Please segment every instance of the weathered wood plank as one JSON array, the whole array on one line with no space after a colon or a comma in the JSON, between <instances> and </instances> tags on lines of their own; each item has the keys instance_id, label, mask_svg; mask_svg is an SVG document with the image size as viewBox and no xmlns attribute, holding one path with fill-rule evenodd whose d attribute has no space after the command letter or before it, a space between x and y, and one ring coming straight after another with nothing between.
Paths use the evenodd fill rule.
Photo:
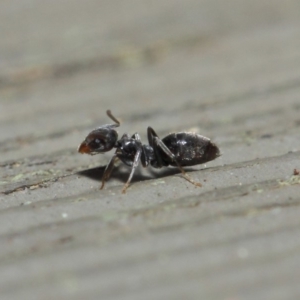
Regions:
<instances>
[{"instance_id":1,"label":"weathered wood plank","mask_svg":"<svg viewBox=\"0 0 300 300\"><path fill-rule=\"evenodd\" d=\"M298 299L300 295L299 178L294 169L300 169L300 99L300 6L297 0L209 1L142 1L138 0L118 1L23 1L9 0L0 4L0 238L0 299L265 299ZM203 183L203 188L196 188L183 179L177 169L139 170L125 196L120 194L129 170L123 166L116 168L104 191L98 191L100 179L110 154L90 157L78 155L75 148L92 128L109 122L105 112L109 108L123 121L119 132L139 133L146 142L146 129L150 124L162 137L170 131L195 130L211 138L221 147L222 157L206 165L188 169L190 176Z\"/></svg>"}]
</instances>

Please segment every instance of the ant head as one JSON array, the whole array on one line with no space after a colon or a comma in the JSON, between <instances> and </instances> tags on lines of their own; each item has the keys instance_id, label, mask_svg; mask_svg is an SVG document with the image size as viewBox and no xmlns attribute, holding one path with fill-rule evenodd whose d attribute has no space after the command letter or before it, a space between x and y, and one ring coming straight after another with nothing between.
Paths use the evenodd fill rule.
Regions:
<instances>
[{"instance_id":1,"label":"ant head","mask_svg":"<svg viewBox=\"0 0 300 300\"><path fill-rule=\"evenodd\" d=\"M102 126L90 132L83 142L79 145L78 152L92 155L109 151L114 147L116 143L118 138L118 134L114 128L119 126L120 122L113 116L110 110L107 110L107 114L116 124Z\"/></svg>"},{"instance_id":2,"label":"ant head","mask_svg":"<svg viewBox=\"0 0 300 300\"><path fill-rule=\"evenodd\" d=\"M114 147L118 138L118 134L117 133L113 128L114 125L105 125L103 126L98 128L90 132L85 139L80 145L78 149L78 152L92 155L109 151Z\"/></svg>"}]
</instances>

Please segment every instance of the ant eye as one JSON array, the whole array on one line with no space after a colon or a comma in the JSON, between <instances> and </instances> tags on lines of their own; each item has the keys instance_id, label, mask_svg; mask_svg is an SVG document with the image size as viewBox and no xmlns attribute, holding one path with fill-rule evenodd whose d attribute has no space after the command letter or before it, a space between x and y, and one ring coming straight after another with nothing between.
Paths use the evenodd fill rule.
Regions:
<instances>
[{"instance_id":1,"label":"ant eye","mask_svg":"<svg viewBox=\"0 0 300 300\"><path fill-rule=\"evenodd\" d=\"M91 149L96 149L100 148L101 144L101 140L97 138L93 140L89 143L89 147L93 148Z\"/></svg>"}]
</instances>

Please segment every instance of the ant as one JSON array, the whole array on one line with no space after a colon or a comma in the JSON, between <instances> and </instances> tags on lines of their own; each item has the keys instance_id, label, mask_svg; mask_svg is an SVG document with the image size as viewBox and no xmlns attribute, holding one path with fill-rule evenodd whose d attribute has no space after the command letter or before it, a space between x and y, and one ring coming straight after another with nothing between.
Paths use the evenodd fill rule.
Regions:
<instances>
[{"instance_id":1,"label":"ant","mask_svg":"<svg viewBox=\"0 0 300 300\"><path fill-rule=\"evenodd\" d=\"M178 167L185 179L196 186L202 187L201 183L195 181L186 173L182 167L200 164L216 159L220 154L219 148L206 137L190 132L171 133L162 139L160 139L152 127L148 127L147 132L149 145L142 144L139 134L136 133L131 136L126 133L118 140L118 134L115 128L120 126L120 122L112 114L110 110L107 110L107 116L116 123L114 124L107 124L95 129L89 133L85 139L78 148L78 152L93 155L106 152L116 147L115 152L105 169L102 179L102 183L100 189L103 189L105 183L109 178L112 172L113 167L116 161L120 160L126 165L132 168L129 177L122 190L122 193L125 193L131 182L135 170L141 161L143 167L151 166L155 168L159 168L167 166L173 166Z\"/></svg>"}]
</instances>

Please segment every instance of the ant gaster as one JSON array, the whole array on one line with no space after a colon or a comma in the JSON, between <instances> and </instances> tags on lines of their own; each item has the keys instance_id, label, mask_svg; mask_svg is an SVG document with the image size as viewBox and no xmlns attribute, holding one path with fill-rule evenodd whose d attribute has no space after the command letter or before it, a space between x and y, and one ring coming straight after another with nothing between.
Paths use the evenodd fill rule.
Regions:
<instances>
[{"instance_id":1,"label":"ant gaster","mask_svg":"<svg viewBox=\"0 0 300 300\"><path fill-rule=\"evenodd\" d=\"M186 132L172 133L161 139L156 134L152 127L148 127L147 132L149 145L142 144L139 134L136 133L131 136L125 133L118 141L118 135L115 128L120 126L120 122L113 116L110 110L107 110L107 114L116 124L106 124L90 132L83 142L79 145L78 152L92 155L109 151L113 148L117 148L115 152L107 166L104 172L100 189L103 189L105 183L110 177L114 164L117 160L121 160L125 164L131 167L131 171L129 177L122 190L122 193L125 193L130 183L136 168L141 161L143 167L151 166L155 168L159 168L167 166L174 166L179 168L184 178L193 184L200 187L201 183L195 181L184 171L182 167L200 164L213 160L220 155L219 149L215 144L211 142L209 138L190 132Z\"/></svg>"}]
</instances>

